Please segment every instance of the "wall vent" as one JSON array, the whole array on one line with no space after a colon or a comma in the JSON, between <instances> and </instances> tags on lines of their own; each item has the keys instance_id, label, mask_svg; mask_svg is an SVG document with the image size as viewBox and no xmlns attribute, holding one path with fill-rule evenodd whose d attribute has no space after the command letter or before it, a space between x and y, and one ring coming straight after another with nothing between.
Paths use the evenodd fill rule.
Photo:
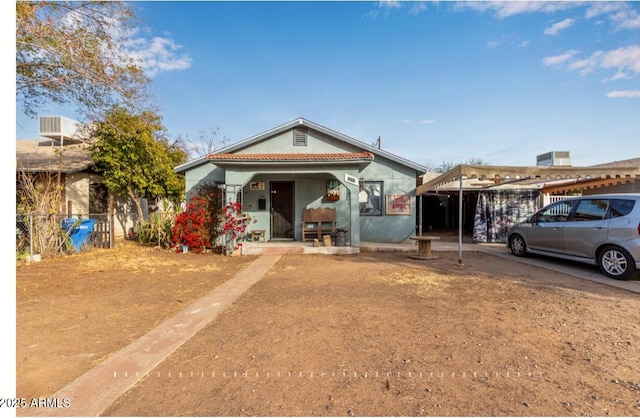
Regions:
<instances>
[{"instance_id":1,"label":"wall vent","mask_svg":"<svg viewBox=\"0 0 640 418\"><path fill-rule=\"evenodd\" d=\"M307 144L307 128L303 127L298 127L294 129L294 141L293 145L296 146L306 146Z\"/></svg>"}]
</instances>

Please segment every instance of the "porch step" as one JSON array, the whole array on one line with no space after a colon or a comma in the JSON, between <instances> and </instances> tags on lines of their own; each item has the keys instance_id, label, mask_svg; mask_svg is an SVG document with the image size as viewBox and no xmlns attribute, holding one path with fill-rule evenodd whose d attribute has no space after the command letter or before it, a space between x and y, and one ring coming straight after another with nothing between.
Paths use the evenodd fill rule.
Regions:
<instances>
[{"instance_id":1,"label":"porch step","mask_svg":"<svg viewBox=\"0 0 640 418\"><path fill-rule=\"evenodd\" d=\"M275 244L265 243L252 243L244 243L245 247L243 253L245 255L276 255L299 254L355 254L360 252L360 248L347 246L341 247L332 246L330 247L314 247L304 243L295 244L291 243L286 244L280 243Z\"/></svg>"}]
</instances>

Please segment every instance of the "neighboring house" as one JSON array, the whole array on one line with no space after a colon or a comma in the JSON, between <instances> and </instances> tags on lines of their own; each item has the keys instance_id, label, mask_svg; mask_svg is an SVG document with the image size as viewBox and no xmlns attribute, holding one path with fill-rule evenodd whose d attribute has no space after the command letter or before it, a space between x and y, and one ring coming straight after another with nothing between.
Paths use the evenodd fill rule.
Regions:
<instances>
[{"instance_id":1,"label":"neighboring house","mask_svg":"<svg viewBox=\"0 0 640 418\"><path fill-rule=\"evenodd\" d=\"M205 184L216 185L226 192L226 201L238 201L256 222L249 226L249 230L265 230L267 240L302 240L302 209L321 208L336 208L337 229L346 229L347 242L358 248L361 241L380 242L402 242L416 232L415 190L418 177L426 171L425 167L307 120L300 118L234 144L207 156L196 159L175 168L177 173L185 173L187 194L194 193Z\"/></svg>"},{"instance_id":2,"label":"neighboring house","mask_svg":"<svg viewBox=\"0 0 640 418\"><path fill-rule=\"evenodd\" d=\"M135 210L127 199L113 199L112 208L110 204L109 193L104 183L104 179L95 168L89 154L89 145L79 141L66 141L63 145L60 141L49 139L39 139L35 140L16 140L16 188L19 193L22 186L20 180L20 173L35 177L37 183L49 179L60 183L61 187L61 196L60 207L52 209L63 217L75 218L79 217L104 219L109 212L114 214L113 236L124 236L128 229L135 225Z\"/></svg>"},{"instance_id":3,"label":"neighboring house","mask_svg":"<svg viewBox=\"0 0 640 418\"><path fill-rule=\"evenodd\" d=\"M55 208L57 213L70 217L81 215L86 216L91 213L108 213L108 193L102 177L97 173L89 156L88 146L83 143L62 146L59 142L48 139L42 140L16 140L16 171L34 176L43 182L46 175L56 182L59 174L59 181L62 187L62 196L59 208ZM21 184L17 180L17 188L21 189Z\"/></svg>"}]
</instances>

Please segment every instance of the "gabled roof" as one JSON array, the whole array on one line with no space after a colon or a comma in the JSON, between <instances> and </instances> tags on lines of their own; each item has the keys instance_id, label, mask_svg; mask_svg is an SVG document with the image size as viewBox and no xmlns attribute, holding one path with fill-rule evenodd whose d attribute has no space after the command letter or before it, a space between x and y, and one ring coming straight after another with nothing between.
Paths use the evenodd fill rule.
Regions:
<instances>
[{"instance_id":1,"label":"gabled roof","mask_svg":"<svg viewBox=\"0 0 640 418\"><path fill-rule=\"evenodd\" d=\"M53 172L70 173L79 172L87 169L94 164L89 155L88 145L84 144L68 145L61 147L58 142L50 140L16 140L16 171L39 172Z\"/></svg>"},{"instance_id":2,"label":"gabled roof","mask_svg":"<svg viewBox=\"0 0 640 418\"><path fill-rule=\"evenodd\" d=\"M375 156L380 156L410 168L420 173L426 172L426 167L388 152L325 127L302 118L298 118L289 122L241 141L224 148L208 156L200 157L175 168L174 171L179 172L183 172L193 167L198 166L211 160L217 158L208 158L213 155L226 154L233 154L237 151L281 133L302 126L307 127L321 133L361 149L365 152L369 153ZM259 154L264 156L269 154Z\"/></svg>"}]
</instances>

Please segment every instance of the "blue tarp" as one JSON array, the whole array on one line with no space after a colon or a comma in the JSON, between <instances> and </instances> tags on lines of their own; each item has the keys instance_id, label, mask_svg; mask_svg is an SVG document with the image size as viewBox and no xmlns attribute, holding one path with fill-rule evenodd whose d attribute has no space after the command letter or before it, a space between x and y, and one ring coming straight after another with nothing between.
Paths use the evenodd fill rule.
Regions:
<instances>
[{"instance_id":1,"label":"blue tarp","mask_svg":"<svg viewBox=\"0 0 640 418\"><path fill-rule=\"evenodd\" d=\"M72 218L62 219L61 226L65 231L69 232L70 243L76 252L80 251L89 241L96 221L95 219L83 219L81 220Z\"/></svg>"}]
</instances>

